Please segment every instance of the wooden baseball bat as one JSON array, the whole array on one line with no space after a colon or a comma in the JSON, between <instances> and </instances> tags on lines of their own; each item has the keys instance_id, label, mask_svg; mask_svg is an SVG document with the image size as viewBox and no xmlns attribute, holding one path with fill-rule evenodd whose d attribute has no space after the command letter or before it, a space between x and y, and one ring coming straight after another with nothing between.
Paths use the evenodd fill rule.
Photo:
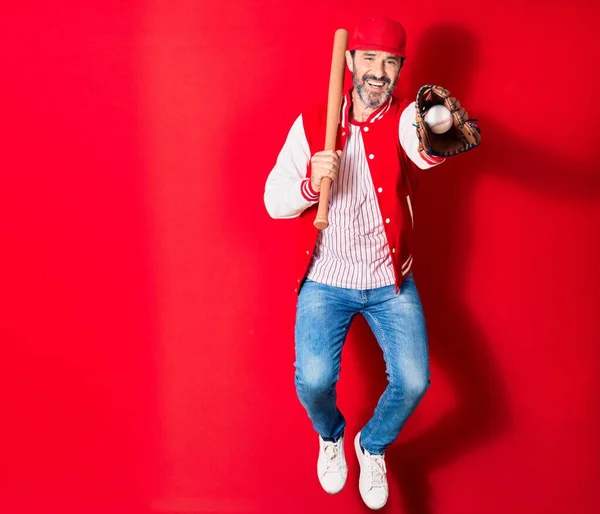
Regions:
<instances>
[{"instance_id":1,"label":"wooden baseball bat","mask_svg":"<svg viewBox=\"0 0 600 514\"><path fill-rule=\"evenodd\" d=\"M338 29L335 33L334 39L328 95L326 127L325 143L324 150L335 150L342 96L345 66L345 52L347 48L348 38L348 32L343 29ZM321 183L319 203L318 209L314 224L317 229L322 230L328 227L328 208L330 188L332 180L329 178L324 178Z\"/></svg>"}]
</instances>

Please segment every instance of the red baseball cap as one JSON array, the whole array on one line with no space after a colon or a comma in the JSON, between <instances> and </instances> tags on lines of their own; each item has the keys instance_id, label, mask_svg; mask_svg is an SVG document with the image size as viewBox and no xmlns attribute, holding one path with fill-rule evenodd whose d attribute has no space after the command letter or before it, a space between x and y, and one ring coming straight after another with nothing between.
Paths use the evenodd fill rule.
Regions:
<instances>
[{"instance_id":1,"label":"red baseball cap","mask_svg":"<svg viewBox=\"0 0 600 514\"><path fill-rule=\"evenodd\" d=\"M403 26L397 21L381 16L370 16L359 20L350 39L348 50L373 50L384 51L398 56L404 58L406 57L406 32Z\"/></svg>"}]
</instances>

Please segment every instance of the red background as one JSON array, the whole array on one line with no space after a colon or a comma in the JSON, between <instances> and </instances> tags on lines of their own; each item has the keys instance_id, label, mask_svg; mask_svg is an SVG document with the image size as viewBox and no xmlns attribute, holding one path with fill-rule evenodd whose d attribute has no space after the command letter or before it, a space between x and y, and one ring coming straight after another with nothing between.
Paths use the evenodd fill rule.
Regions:
<instances>
[{"instance_id":1,"label":"red background","mask_svg":"<svg viewBox=\"0 0 600 514\"><path fill-rule=\"evenodd\" d=\"M600 219L596 82L598 9L592 1L417 2L305 1L297 4L265 0L206 2L156 0L144 2L16 2L2 7L0 38L2 133L0 140L0 341L0 511L54 513L136 512L241 514L367 512L357 491L358 469L348 444L350 472L348 488L333 498L320 490L315 474L317 442L293 387L294 222L269 220L262 203L264 183L293 120L304 107L325 100L333 30L352 27L357 15L378 11L401 20L407 28L409 58L400 78L400 91L412 96L421 84L431 82L448 88L481 123L483 146L422 175L417 214L418 244L415 269L430 332L432 387L388 455L391 497L386 511L416 514L595 512L598 502L600 411L598 407ZM366 422L386 382L378 346L359 319L345 349L339 399L352 435Z\"/></svg>"}]
</instances>

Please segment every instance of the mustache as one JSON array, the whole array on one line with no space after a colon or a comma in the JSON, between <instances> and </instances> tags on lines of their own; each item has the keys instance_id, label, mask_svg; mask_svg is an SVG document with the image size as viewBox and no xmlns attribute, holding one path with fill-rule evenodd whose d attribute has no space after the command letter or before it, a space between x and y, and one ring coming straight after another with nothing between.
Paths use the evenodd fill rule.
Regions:
<instances>
[{"instance_id":1,"label":"mustache","mask_svg":"<svg viewBox=\"0 0 600 514\"><path fill-rule=\"evenodd\" d=\"M362 77L363 82L367 80L374 80L379 82L383 82L387 84L391 84L391 80L387 77L383 77L379 78L373 75L372 75L367 74Z\"/></svg>"}]
</instances>

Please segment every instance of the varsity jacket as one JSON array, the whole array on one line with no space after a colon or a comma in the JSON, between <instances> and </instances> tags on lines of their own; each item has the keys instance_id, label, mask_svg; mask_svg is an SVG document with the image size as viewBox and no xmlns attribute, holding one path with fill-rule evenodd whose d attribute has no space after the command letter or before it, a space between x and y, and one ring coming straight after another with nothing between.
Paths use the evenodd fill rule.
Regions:
<instances>
[{"instance_id":1,"label":"varsity jacket","mask_svg":"<svg viewBox=\"0 0 600 514\"><path fill-rule=\"evenodd\" d=\"M414 197L417 168L426 169L441 163L445 159L433 158L417 151L418 141L415 128L414 103L392 97L363 122L350 121L351 89L343 98L335 150L343 150L349 133L349 122L358 125L360 129L393 264L397 292L413 264ZM323 150L326 119L326 104L306 111L296 120L275 165L267 180L264 199L267 210L273 218L300 218L300 235L295 268L296 278L295 292L298 293L311 261L318 231L313 224L317 209L318 193L312 190L310 182L311 171L310 158L314 153Z\"/></svg>"}]
</instances>

